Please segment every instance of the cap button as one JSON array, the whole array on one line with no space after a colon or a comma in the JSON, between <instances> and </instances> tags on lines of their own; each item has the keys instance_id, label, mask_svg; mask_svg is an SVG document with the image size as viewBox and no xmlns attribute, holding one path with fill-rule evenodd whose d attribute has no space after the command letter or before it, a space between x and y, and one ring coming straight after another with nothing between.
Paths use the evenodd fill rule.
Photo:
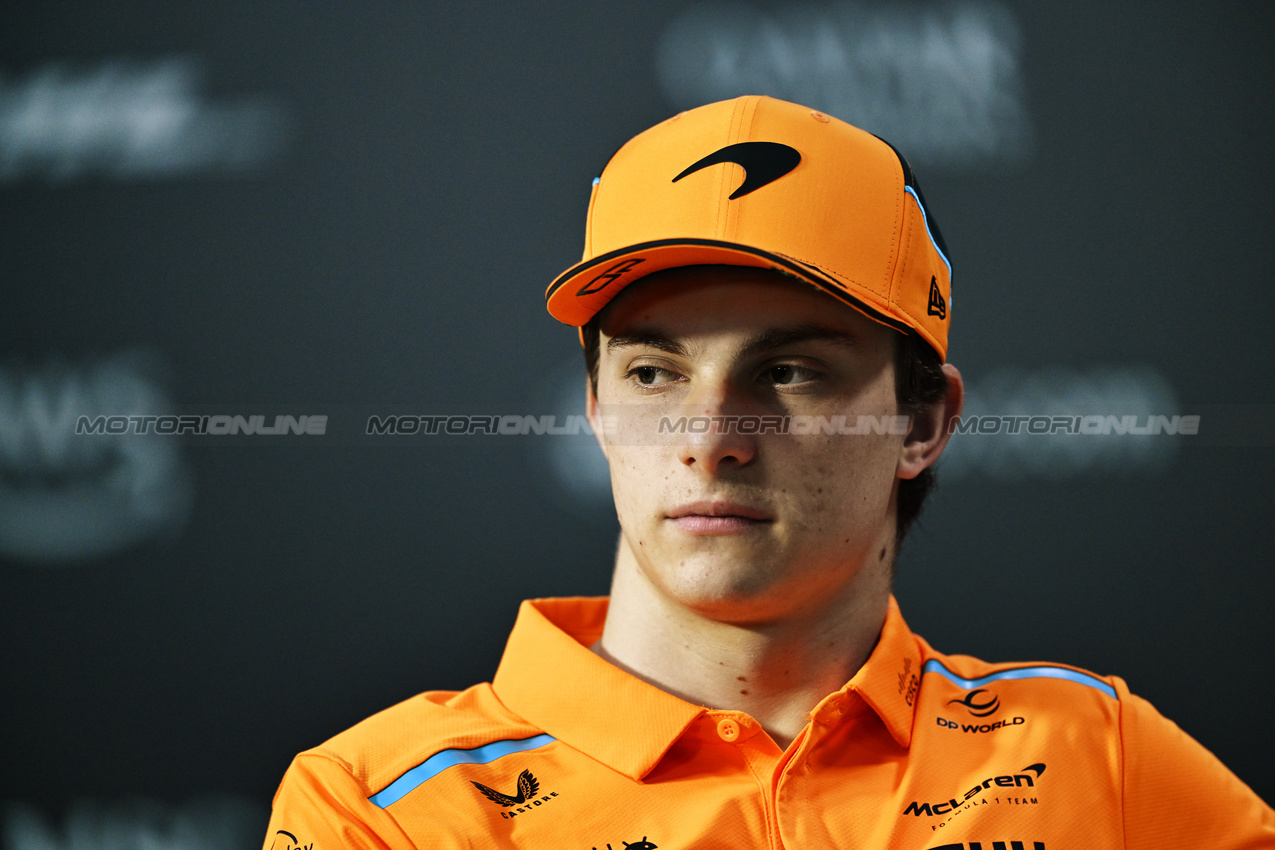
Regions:
<instances>
[{"instance_id":1,"label":"cap button","mask_svg":"<svg viewBox=\"0 0 1275 850\"><path fill-rule=\"evenodd\" d=\"M810 114L813 118L822 123L829 123L830 119L827 115L821 112L812 110Z\"/></svg>"},{"instance_id":2,"label":"cap button","mask_svg":"<svg viewBox=\"0 0 1275 850\"><path fill-rule=\"evenodd\" d=\"M738 740L740 733L740 725L736 720L729 718L723 718L717 725L717 730L719 735L724 741L731 742Z\"/></svg>"}]
</instances>

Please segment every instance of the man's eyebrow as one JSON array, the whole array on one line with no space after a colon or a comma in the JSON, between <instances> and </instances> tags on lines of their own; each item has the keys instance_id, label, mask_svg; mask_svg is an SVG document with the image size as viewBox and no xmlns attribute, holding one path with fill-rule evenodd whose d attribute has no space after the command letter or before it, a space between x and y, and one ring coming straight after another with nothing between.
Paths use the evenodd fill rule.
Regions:
<instances>
[{"instance_id":1,"label":"man's eyebrow","mask_svg":"<svg viewBox=\"0 0 1275 850\"><path fill-rule=\"evenodd\" d=\"M862 348L863 340L855 334L815 324L804 324L792 327L768 329L752 337L742 348L739 357L744 358L751 357L772 349L803 342L827 342L846 347Z\"/></svg>"},{"instance_id":2,"label":"man's eyebrow","mask_svg":"<svg viewBox=\"0 0 1275 850\"><path fill-rule=\"evenodd\" d=\"M607 351L611 352L630 347L647 347L659 350L678 356L686 356L687 350L684 345L673 338L659 331L638 329L627 333L622 333L610 338L607 343Z\"/></svg>"},{"instance_id":3,"label":"man's eyebrow","mask_svg":"<svg viewBox=\"0 0 1275 850\"><path fill-rule=\"evenodd\" d=\"M741 349L739 356L743 358L752 357L769 350L793 344L808 342L827 342L846 347L858 348L862 346L861 338L851 333L815 324L804 324L797 326L767 329L750 338ZM659 331L639 329L611 337L607 343L607 351L611 352L630 347L649 347L678 356L686 356L688 350L680 341Z\"/></svg>"}]
</instances>

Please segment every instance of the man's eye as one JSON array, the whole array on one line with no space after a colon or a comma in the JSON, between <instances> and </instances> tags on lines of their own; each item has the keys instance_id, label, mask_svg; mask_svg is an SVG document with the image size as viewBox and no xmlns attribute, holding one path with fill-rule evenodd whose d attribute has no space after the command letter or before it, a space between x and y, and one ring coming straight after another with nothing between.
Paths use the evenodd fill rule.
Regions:
<instances>
[{"instance_id":1,"label":"man's eye","mask_svg":"<svg viewBox=\"0 0 1275 850\"><path fill-rule=\"evenodd\" d=\"M653 385L667 383L676 380L676 375L668 370L654 366L639 366L630 370L628 375L643 385Z\"/></svg>"},{"instance_id":2,"label":"man's eye","mask_svg":"<svg viewBox=\"0 0 1275 850\"><path fill-rule=\"evenodd\" d=\"M768 368L765 373L765 377L770 383L780 385L789 385L801 383L812 379L816 376L812 370L790 364L779 364Z\"/></svg>"}]
</instances>

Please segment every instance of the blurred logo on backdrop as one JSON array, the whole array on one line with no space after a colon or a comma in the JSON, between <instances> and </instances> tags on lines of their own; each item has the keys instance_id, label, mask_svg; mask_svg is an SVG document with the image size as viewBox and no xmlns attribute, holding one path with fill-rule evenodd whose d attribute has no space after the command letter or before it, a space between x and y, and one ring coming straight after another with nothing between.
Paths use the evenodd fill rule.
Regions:
<instances>
[{"instance_id":1,"label":"blurred logo on backdrop","mask_svg":"<svg viewBox=\"0 0 1275 850\"><path fill-rule=\"evenodd\" d=\"M177 804L142 798L106 804L88 800L73 804L60 823L46 819L40 811L28 805L10 804L4 824L4 850L237 850L259 846L267 825L268 814L262 806L240 797L229 795L205 795Z\"/></svg>"},{"instance_id":2,"label":"blurred logo on backdrop","mask_svg":"<svg viewBox=\"0 0 1275 850\"><path fill-rule=\"evenodd\" d=\"M157 537L176 535L184 526L193 500L193 484L178 443L158 435L101 435L92 440L75 436L77 419L107 409L138 415L156 414L170 407L161 386L162 365L157 355L136 351L77 365L53 358L37 364L14 362L0 365L0 556L44 564L57 564L110 554Z\"/></svg>"},{"instance_id":3,"label":"blurred logo on backdrop","mask_svg":"<svg viewBox=\"0 0 1275 850\"><path fill-rule=\"evenodd\" d=\"M913 163L967 168L1026 160L1033 136L1023 97L1019 27L1011 10L995 0L956 0L888 5L846 0L834 3L778 6L766 13L744 2L713 2L692 6L673 19L659 38L656 61L659 84L668 99L680 110L745 94L766 94L819 109L882 136L904 152Z\"/></svg>"},{"instance_id":4,"label":"blurred logo on backdrop","mask_svg":"<svg viewBox=\"0 0 1275 850\"><path fill-rule=\"evenodd\" d=\"M0 183L33 178L59 182L91 177L125 180L250 173L261 169L281 151L287 132L287 114L277 97L261 93L214 97L205 93L203 64L193 56L176 55L147 60L122 58L92 63L48 62L16 75L0 70Z\"/></svg>"}]
</instances>

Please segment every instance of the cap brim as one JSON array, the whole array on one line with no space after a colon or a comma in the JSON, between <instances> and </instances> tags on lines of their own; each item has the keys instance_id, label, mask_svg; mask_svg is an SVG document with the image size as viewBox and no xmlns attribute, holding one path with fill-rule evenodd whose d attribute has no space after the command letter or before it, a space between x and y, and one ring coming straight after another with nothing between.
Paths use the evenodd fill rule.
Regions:
<instances>
[{"instance_id":1,"label":"cap brim","mask_svg":"<svg viewBox=\"0 0 1275 850\"><path fill-rule=\"evenodd\" d=\"M710 239L670 239L640 243L586 260L565 271L552 282L546 292L547 309L553 317L566 324L579 327L585 325L627 286L652 273L675 267L701 265L731 265L769 269L803 280L854 308L873 320L902 333L912 333L910 327L851 294L844 284L809 264L755 247Z\"/></svg>"}]
</instances>

